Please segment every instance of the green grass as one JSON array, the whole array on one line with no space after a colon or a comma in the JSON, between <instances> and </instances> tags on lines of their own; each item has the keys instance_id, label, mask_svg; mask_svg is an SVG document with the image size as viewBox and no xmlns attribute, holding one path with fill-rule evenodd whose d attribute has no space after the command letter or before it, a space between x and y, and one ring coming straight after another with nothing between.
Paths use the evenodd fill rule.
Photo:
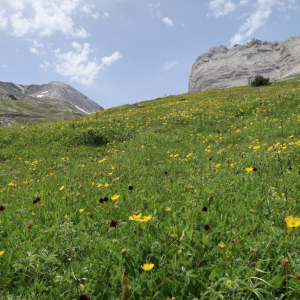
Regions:
<instances>
[{"instance_id":1,"label":"green grass","mask_svg":"<svg viewBox=\"0 0 300 300\"><path fill-rule=\"evenodd\" d=\"M117 107L74 119L0 128L0 203L5 209L0 210L0 299L77 299L84 295L92 299L184 299L299 299L300 283L295 277L296 272L300 273L299 238L299 227L288 227L284 219L289 216L300 217L299 207L300 173L299 159L300 149L300 82L286 81L259 88L242 87L178 95L141 102L146 108L131 106ZM144 222L128 219L135 214L152 217ZM140 267L147 263L155 266L147 272Z\"/></svg>"}]
</instances>

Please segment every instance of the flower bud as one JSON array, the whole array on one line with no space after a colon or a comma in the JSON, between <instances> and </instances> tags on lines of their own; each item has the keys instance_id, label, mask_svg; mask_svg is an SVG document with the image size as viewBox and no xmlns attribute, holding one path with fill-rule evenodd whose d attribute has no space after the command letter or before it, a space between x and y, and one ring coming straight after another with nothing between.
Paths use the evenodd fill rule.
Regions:
<instances>
[{"instance_id":1,"label":"flower bud","mask_svg":"<svg viewBox=\"0 0 300 300\"><path fill-rule=\"evenodd\" d=\"M181 237L180 236L180 241L184 241L185 237L185 232L184 229Z\"/></svg>"},{"instance_id":2,"label":"flower bud","mask_svg":"<svg viewBox=\"0 0 300 300\"><path fill-rule=\"evenodd\" d=\"M284 258L282 262L281 263L282 265L287 266L289 262L288 259L289 258Z\"/></svg>"},{"instance_id":3,"label":"flower bud","mask_svg":"<svg viewBox=\"0 0 300 300\"><path fill-rule=\"evenodd\" d=\"M123 249L122 249L120 253L124 256L127 252L127 249L125 248Z\"/></svg>"},{"instance_id":4,"label":"flower bud","mask_svg":"<svg viewBox=\"0 0 300 300\"><path fill-rule=\"evenodd\" d=\"M117 244L118 240L117 242L117 239L114 239L112 240L113 244Z\"/></svg>"},{"instance_id":5,"label":"flower bud","mask_svg":"<svg viewBox=\"0 0 300 300\"><path fill-rule=\"evenodd\" d=\"M258 251L258 250L255 246L255 248L250 247L250 252L253 253L257 253Z\"/></svg>"},{"instance_id":6,"label":"flower bud","mask_svg":"<svg viewBox=\"0 0 300 300\"><path fill-rule=\"evenodd\" d=\"M33 225L33 224L30 220L28 223L28 229L31 229Z\"/></svg>"},{"instance_id":7,"label":"flower bud","mask_svg":"<svg viewBox=\"0 0 300 300\"><path fill-rule=\"evenodd\" d=\"M179 249L178 252L179 255L181 255L183 251L182 249Z\"/></svg>"},{"instance_id":8,"label":"flower bud","mask_svg":"<svg viewBox=\"0 0 300 300\"><path fill-rule=\"evenodd\" d=\"M296 272L295 273L295 278L298 280L300 280L300 274Z\"/></svg>"},{"instance_id":9,"label":"flower bud","mask_svg":"<svg viewBox=\"0 0 300 300\"><path fill-rule=\"evenodd\" d=\"M218 244L218 247L221 249L223 249L227 246L222 242Z\"/></svg>"}]
</instances>

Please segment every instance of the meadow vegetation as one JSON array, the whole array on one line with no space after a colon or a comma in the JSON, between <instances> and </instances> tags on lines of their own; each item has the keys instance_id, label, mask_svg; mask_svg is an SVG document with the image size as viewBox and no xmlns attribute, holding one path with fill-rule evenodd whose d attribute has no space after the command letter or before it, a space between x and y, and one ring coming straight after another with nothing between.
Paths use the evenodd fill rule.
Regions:
<instances>
[{"instance_id":1,"label":"meadow vegetation","mask_svg":"<svg viewBox=\"0 0 300 300\"><path fill-rule=\"evenodd\" d=\"M288 81L257 88L249 86L178 95L141 102L145 108L130 106L116 107L75 119L5 127L0 128L0 299L158 299L194 300L201 299L298 299L300 294L299 218L300 157L300 82Z\"/></svg>"}]
</instances>

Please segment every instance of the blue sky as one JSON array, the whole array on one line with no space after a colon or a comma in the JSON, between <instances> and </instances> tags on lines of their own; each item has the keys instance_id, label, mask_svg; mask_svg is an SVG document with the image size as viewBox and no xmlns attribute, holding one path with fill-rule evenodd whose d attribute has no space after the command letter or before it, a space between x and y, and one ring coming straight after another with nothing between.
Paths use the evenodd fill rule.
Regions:
<instances>
[{"instance_id":1,"label":"blue sky","mask_svg":"<svg viewBox=\"0 0 300 300\"><path fill-rule=\"evenodd\" d=\"M27 85L48 83L52 81L59 81L69 84L105 108L171 95L187 93L190 71L196 58L214 46L226 45L229 49L235 44L243 44L254 38L269 41L282 41L290 37L300 34L300 0L160 0L156 1L132 0L0 0L0 81Z\"/></svg>"}]
</instances>

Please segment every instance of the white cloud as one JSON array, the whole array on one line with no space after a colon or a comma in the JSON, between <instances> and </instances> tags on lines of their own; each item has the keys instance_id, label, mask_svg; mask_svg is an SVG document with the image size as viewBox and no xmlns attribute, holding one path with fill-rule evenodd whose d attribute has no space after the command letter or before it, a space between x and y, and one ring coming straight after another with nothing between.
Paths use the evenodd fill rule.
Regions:
<instances>
[{"instance_id":1,"label":"white cloud","mask_svg":"<svg viewBox=\"0 0 300 300\"><path fill-rule=\"evenodd\" d=\"M1 67L7 68L7 65L5 64L0 64Z\"/></svg>"},{"instance_id":2,"label":"white cloud","mask_svg":"<svg viewBox=\"0 0 300 300\"><path fill-rule=\"evenodd\" d=\"M74 37L78 37L85 38L89 36L90 35L81 25L80 29L76 29L75 31L76 32L71 35Z\"/></svg>"},{"instance_id":3,"label":"white cloud","mask_svg":"<svg viewBox=\"0 0 300 300\"><path fill-rule=\"evenodd\" d=\"M288 7L285 2L277 0L257 0L255 4L255 12L248 17L243 25L241 25L237 33L231 38L230 42L232 46L236 44L242 44L246 41L250 39L255 31L259 29L268 19L272 12L274 5L277 9L281 9Z\"/></svg>"},{"instance_id":4,"label":"white cloud","mask_svg":"<svg viewBox=\"0 0 300 300\"><path fill-rule=\"evenodd\" d=\"M8 2L10 6L16 10L23 10L25 6L24 5L26 1L22 0L9 0L6 2Z\"/></svg>"},{"instance_id":5,"label":"white cloud","mask_svg":"<svg viewBox=\"0 0 300 300\"><path fill-rule=\"evenodd\" d=\"M17 0L7 0L13 8L17 11L10 16L11 25L13 29L12 34L16 36L22 36L31 33L38 33L42 36L50 36L56 31L61 31L66 35L70 35L74 37L86 37L89 35L83 28L77 29L74 28L74 22L70 15L76 12L77 7L82 0L53 0L49 1L45 0L25 0L21 1ZM26 3L30 8L30 14L28 17L24 17L22 11Z\"/></svg>"},{"instance_id":6,"label":"white cloud","mask_svg":"<svg viewBox=\"0 0 300 300\"><path fill-rule=\"evenodd\" d=\"M91 14L91 17L95 19L98 19L100 15L98 12L94 12L96 13Z\"/></svg>"},{"instance_id":7,"label":"white cloud","mask_svg":"<svg viewBox=\"0 0 300 300\"><path fill-rule=\"evenodd\" d=\"M39 67L45 71L52 65L46 61L44 61L44 64L40 64Z\"/></svg>"},{"instance_id":8,"label":"white cloud","mask_svg":"<svg viewBox=\"0 0 300 300\"><path fill-rule=\"evenodd\" d=\"M185 27L184 23L182 23L181 26L184 27Z\"/></svg>"},{"instance_id":9,"label":"white cloud","mask_svg":"<svg viewBox=\"0 0 300 300\"><path fill-rule=\"evenodd\" d=\"M87 14L88 15L92 13L92 9L95 8L95 5L91 4L86 4L88 5L83 5L85 6L81 7L81 10Z\"/></svg>"},{"instance_id":10,"label":"white cloud","mask_svg":"<svg viewBox=\"0 0 300 300\"><path fill-rule=\"evenodd\" d=\"M55 65L55 71L61 75L70 77L70 81L76 81L82 84L87 85L92 84L97 77L97 75L100 70L104 70L104 66L108 66L110 65L122 57L119 52L115 52L109 57L102 57L100 64L95 58L93 61L89 61L89 55L91 51L89 43L84 43L82 47L78 42L73 42L72 45L75 49L75 52L71 51L65 54L61 54L59 49L53 51L57 58L57 62Z\"/></svg>"},{"instance_id":11,"label":"white cloud","mask_svg":"<svg viewBox=\"0 0 300 300\"><path fill-rule=\"evenodd\" d=\"M103 10L103 14L102 18L104 19L110 17L110 14L104 11Z\"/></svg>"},{"instance_id":12,"label":"white cloud","mask_svg":"<svg viewBox=\"0 0 300 300\"><path fill-rule=\"evenodd\" d=\"M95 5L93 4L88 4L81 7L81 10L86 13L86 15L90 15L92 18L97 19L99 18L100 14L98 12L94 12Z\"/></svg>"},{"instance_id":13,"label":"white cloud","mask_svg":"<svg viewBox=\"0 0 300 300\"><path fill-rule=\"evenodd\" d=\"M39 50L33 47L28 49L31 50L29 51L35 54L39 54Z\"/></svg>"},{"instance_id":14,"label":"white cloud","mask_svg":"<svg viewBox=\"0 0 300 300\"><path fill-rule=\"evenodd\" d=\"M117 52L113 53L110 57L103 57L101 60L102 66L108 65L108 66L110 65L122 57L119 52Z\"/></svg>"},{"instance_id":15,"label":"white cloud","mask_svg":"<svg viewBox=\"0 0 300 300\"><path fill-rule=\"evenodd\" d=\"M239 2L240 5L245 5L249 3L249 0L240 0L240 4Z\"/></svg>"},{"instance_id":16,"label":"white cloud","mask_svg":"<svg viewBox=\"0 0 300 300\"><path fill-rule=\"evenodd\" d=\"M168 62L164 65L163 69L166 70L168 70L174 67L180 63L177 61L171 61L173 62Z\"/></svg>"},{"instance_id":17,"label":"white cloud","mask_svg":"<svg viewBox=\"0 0 300 300\"><path fill-rule=\"evenodd\" d=\"M163 18L162 21L164 23L169 27L174 25L173 24L172 20L171 20L167 17L165 18Z\"/></svg>"},{"instance_id":18,"label":"white cloud","mask_svg":"<svg viewBox=\"0 0 300 300\"><path fill-rule=\"evenodd\" d=\"M233 11L236 9L236 5L229 0L211 0L209 4L209 10L213 11L212 12L212 15L216 18L226 15L232 11ZM207 14L208 18L211 14Z\"/></svg>"},{"instance_id":19,"label":"white cloud","mask_svg":"<svg viewBox=\"0 0 300 300\"><path fill-rule=\"evenodd\" d=\"M160 8L161 4L149 4L149 8L151 16L154 18L156 17L159 18L161 17L161 12L159 10L159 6Z\"/></svg>"},{"instance_id":20,"label":"white cloud","mask_svg":"<svg viewBox=\"0 0 300 300\"><path fill-rule=\"evenodd\" d=\"M3 29L3 31L6 27L7 23L7 19L3 16L5 12L5 10L0 10L0 29Z\"/></svg>"}]
</instances>

